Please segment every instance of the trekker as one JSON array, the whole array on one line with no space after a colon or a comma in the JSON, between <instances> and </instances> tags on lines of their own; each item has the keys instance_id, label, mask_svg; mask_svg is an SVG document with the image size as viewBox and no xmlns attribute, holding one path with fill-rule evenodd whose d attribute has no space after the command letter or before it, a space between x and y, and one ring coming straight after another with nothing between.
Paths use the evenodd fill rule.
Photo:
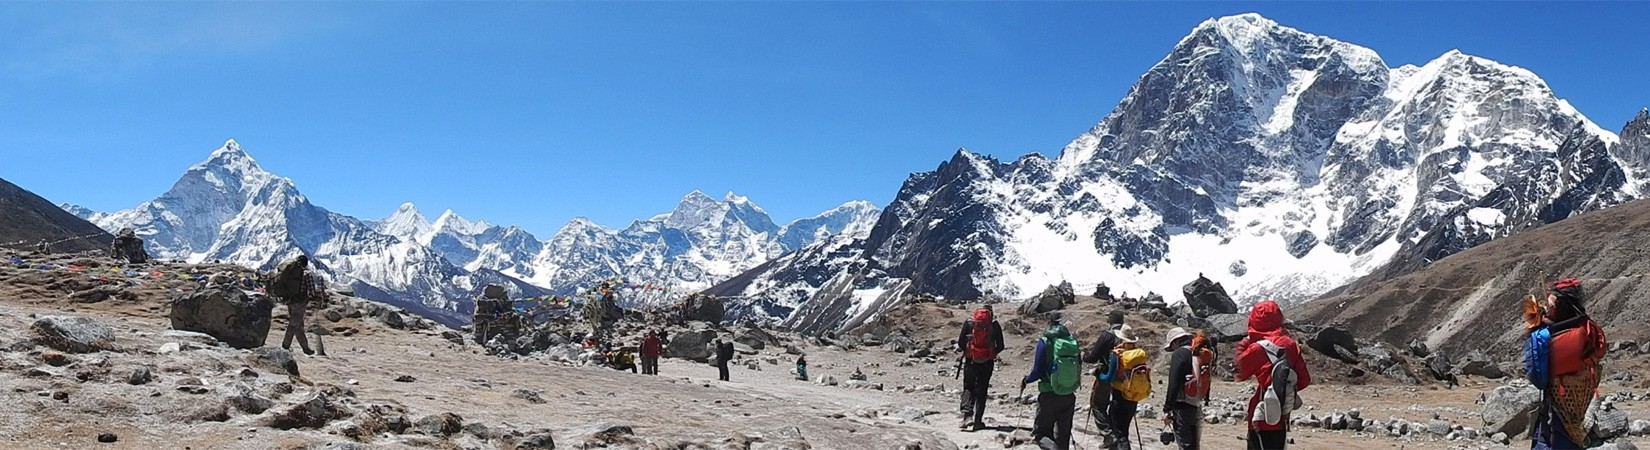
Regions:
<instances>
[{"instance_id":1,"label":"trekker","mask_svg":"<svg viewBox=\"0 0 1650 450\"><path fill-rule=\"evenodd\" d=\"M796 364L797 379L803 381L808 381L809 377L807 373L807 363L805 353L798 356L795 364Z\"/></svg>"},{"instance_id":2,"label":"trekker","mask_svg":"<svg viewBox=\"0 0 1650 450\"><path fill-rule=\"evenodd\" d=\"M1119 343L1113 353L1117 362L1115 372L1111 374L1113 395L1109 406L1108 415L1111 421L1110 425L1115 434L1110 450L1130 450L1132 447L1129 429L1137 413L1139 402L1150 396L1151 388L1149 356L1145 350L1137 347L1129 326L1123 325L1113 331Z\"/></svg>"},{"instance_id":3,"label":"trekker","mask_svg":"<svg viewBox=\"0 0 1650 450\"><path fill-rule=\"evenodd\" d=\"M1531 434L1532 450L1555 450L1580 449L1587 443L1588 435L1585 421L1591 400L1596 397L1602 369L1600 362L1607 348L1604 331L1587 313L1584 307L1581 280L1566 277L1552 284L1544 302L1533 302L1537 315L1530 325L1531 336L1526 344L1525 363L1527 376L1534 385L1542 390L1542 400L1537 410L1536 421ZM1525 304L1528 311L1533 305Z\"/></svg>"},{"instance_id":4,"label":"trekker","mask_svg":"<svg viewBox=\"0 0 1650 450\"><path fill-rule=\"evenodd\" d=\"M642 363L642 373L649 375L658 375L658 361L662 351L662 344L660 339L656 333L648 331L640 347Z\"/></svg>"},{"instance_id":5,"label":"trekker","mask_svg":"<svg viewBox=\"0 0 1650 450\"><path fill-rule=\"evenodd\" d=\"M991 305L983 305L972 313L970 319L963 324L957 340L957 347L964 362L960 414L962 418L961 428L967 430L976 430L984 428L983 417L992 375L998 354L1005 348L1001 327L994 318Z\"/></svg>"},{"instance_id":6,"label":"trekker","mask_svg":"<svg viewBox=\"0 0 1650 450\"><path fill-rule=\"evenodd\" d=\"M1169 360L1163 423L1172 427L1172 435L1181 450L1199 450L1202 407L1206 405L1211 379L1212 364L1214 354L1207 339L1200 333L1194 334L1182 328L1177 327L1169 330L1164 352L1172 352Z\"/></svg>"},{"instance_id":7,"label":"trekker","mask_svg":"<svg viewBox=\"0 0 1650 450\"><path fill-rule=\"evenodd\" d=\"M1247 336L1238 343L1235 359L1236 375L1235 380L1241 382L1255 377L1257 388L1249 401L1246 413L1247 433L1247 448L1253 450L1280 450L1286 448L1291 412L1300 407L1300 400L1296 393L1311 385L1311 379L1298 345L1283 328L1285 321L1278 305L1270 300L1255 304L1249 313Z\"/></svg>"},{"instance_id":8,"label":"trekker","mask_svg":"<svg viewBox=\"0 0 1650 450\"><path fill-rule=\"evenodd\" d=\"M734 347L731 342L724 342L719 339L715 339L715 357L716 365L719 371L719 381L730 381L728 364L734 354Z\"/></svg>"},{"instance_id":9,"label":"trekker","mask_svg":"<svg viewBox=\"0 0 1650 450\"><path fill-rule=\"evenodd\" d=\"M1065 326L1059 323L1059 314L1051 313L1050 326L1036 343L1032 371L1021 380L1020 386L1022 391L1027 384L1036 381L1039 393L1032 437L1042 449L1066 450L1070 448L1073 419L1076 400L1075 393L1080 387L1083 374L1080 357L1081 346Z\"/></svg>"},{"instance_id":10,"label":"trekker","mask_svg":"<svg viewBox=\"0 0 1650 450\"><path fill-rule=\"evenodd\" d=\"M637 373L637 368L634 355L628 348L619 348L609 360L613 368L621 371L628 370L633 373Z\"/></svg>"},{"instance_id":11,"label":"trekker","mask_svg":"<svg viewBox=\"0 0 1650 450\"><path fill-rule=\"evenodd\" d=\"M1089 413L1091 421L1095 424L1103 446L1109 446L1115 439L1108 414L1112 393L1111 384L1115 366L1115 356L1113 352L1119 342L1114 332L1124 324L1124 313L1120 310L1114 310L1108 314L1108 329L1101 331L1092 344L1085 352L1082 361L1086 364L1097 364L1092 373L1096 378L1089 399Z\"/></svg>"},{"instance_id":12,"label":"trekker","mask_svg":"<svg viewBox=\"0 0 1650 450\"><path fill-rule=\"evenodd\" d=\"M288 312L288 322L282 348L289 350L295 336L303 352L307 355L313 355L305 335L304 319L307 309L310 277L306 277L308 260L306 255L301 254L281 265L273 279L266 289L268 293L280 299L286 304Z\"/></svg>"}]
</instances>

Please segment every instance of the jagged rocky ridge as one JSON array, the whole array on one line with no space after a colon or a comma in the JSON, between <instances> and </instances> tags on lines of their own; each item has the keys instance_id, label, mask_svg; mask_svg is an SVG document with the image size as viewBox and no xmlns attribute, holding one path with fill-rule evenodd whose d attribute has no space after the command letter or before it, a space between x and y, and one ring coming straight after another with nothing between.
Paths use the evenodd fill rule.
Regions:
<instances>
[{"instance_id":1,"label":"jagged rocky ridge","mask_svg":"<svg viewBox=\"0 0 1650 450\"><path fill-rule=\"evenodd\" d=\"M1145 73L1111 113L1052 159L1033 153L1007 163L962 149L932 172L913 174L864 240L826 241L714 287L713 292L784 304L803 313L789 316L790 324L829 330L884 301L880 295L901 286L959 301L995 296L1020 297L1066 279L1086 290L1102 282L1123 293L1170 293L1202 272L1220 280L1243 303L1265 298L1302 302L1368 273L1396 276L1458 251L1535 226L1641 197L1649 155L1590 122L1529 71L1453 50L1422 66L1390 67L1371 49L1288 28L1255 14L1204 21Z\"/></svg>"}]
</instances>

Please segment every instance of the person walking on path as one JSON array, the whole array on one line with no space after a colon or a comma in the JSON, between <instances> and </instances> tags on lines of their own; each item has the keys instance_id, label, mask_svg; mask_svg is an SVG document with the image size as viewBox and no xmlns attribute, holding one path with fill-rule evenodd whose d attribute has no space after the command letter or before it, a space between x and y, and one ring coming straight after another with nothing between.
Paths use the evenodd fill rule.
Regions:
<instances>
[{"instance_id":1,"label":"person walking on path","mask_svg":"<svg viewBox=\"0 0 1650 450\"><path fill-rule=\"evenodd\" d=\"M1108 315L1108 327L1099 334L1083 356L1083 363L1097 365L1092 373L1096 379L1089 397L1089 418L1095 425L1103 447L1109 447L1115 439L1108 414L1112 394L1112 377L1116 363L1114 351L1119 343L1115 331L1123 326L1125 317L1122 310L1113 310Z\"/></svg>"},{"instance_id":2,"label":"person walking on path","mask_svg":"<svg viewBox=\"0 0 1650 450\"><path fill-rule=\"evenodd\" d=\"M1117 363L1112 378L1113 395L1109 406L1108 415L1115 438L1109 449L1116 450L1131 450L1132 446L1129 430L1138 410L1139 403L1151 395L1151 370L1148 353L1144 349L1138 348L1129 326L1123 325L1113 331L1119 343L1114 351Z\"/></svg>"},{"instance_id":3,"label":"person walking on path","mask_svg":"<svg viewBox=\"0 0 1650 450\"><path fill-rule=\"evenodd\" d=\"M1050 327L1046 330L1036 344L1032 369L1021 381L1020 386L1022 391L1027 384L1036 382L1039 391L1032 438L1042 449L1055 450L1069 450L1076 400L1075 393L1080 387L1083 376L1080 357L1081 347L1077 340L1059 320L1058 313L1051 313Z\"/></svg>"},{"instance_id":4,"label":"person walking on path","mask_svg":"<svg viewBox=\"0 0 1650 450\"><path fill-rule=\"evenodd\" d=\"M662 351L662 344L660 339L656 333L650 331L646 334L640 347L640 351L642 362L642 372L646 375L658 375L658 361Z\"/></svg>"},{"instance_id":5,"label":"person walking on path","mask_svg":"<svg viewBox=\"0 0 1650 450\"><path fill-rule=\"evenodd\" d=\"M314 281L309 277L307 266L309 261L307 256L301 254L280 266L273 280L266 289L268 293L280 299L286 304L288 312L288 320L286 332L281 347L290 351L294 337L298 341L303 352L307 355L313 355L305 335L304 320L309 300L308 295L312 288L308 285Z\"/></svg>"},{"instance_id":6,"label":"person walking on path","mask_svg":"<svg viewBox=\"0 0 1650 450\"><path fill-rule=\"evenodd\" d=\"M990 305L983 305L972 313L970 320L964 322L957 340L957 347L963 360L963 390L961 394L960 414L962 418L962 428L966 430L976 430L984 428L983 417L989 391L991 379L998 355L1005 347L1001 326L995 319Z\"/></svg>"},{"instance_id":7,"label":"person walking on path","mask_svg":"<svg viewBox=\"0 0 1650 450\"><path fill-rule=\"evenodd\" d=\"M1200 427L1202 419L1202 408L1206 403L1211 380L1213 353L1204 337L1177 327L1168 332L1164 352L1171 352L1166 387L1163 422L1171 427L1172 435L1180 450L1196 450L1200 448Z\"/></svg>"},{"instance_id":8,"label":"person walking on path","mask_svg":"<svg viewBox=\"0 0 1650 450\"><path fill-rule=\"evenodd\" d=\"M1251 450L1280 450L1287 447L1291 412L1300 406L1298 391L1310 386L1311 378L1299 347L1283 327L1285 320L1278 305L1268 299L1253 306L1249 314L1247 336L1237 344L1235 355L1236 381L1256 380L1257 386L1248 403L1245 421L1248 425L1247 448Z\"/></svg>"},{"instance_id":9,"label":"person walking on path","mask_svg":"<svg viewBox=\"0 0 1650 450\"><path fill-rule=\"evenodd\" d=\"M1596 395L1602 371L1600 362L1607 349L1605 334L1600 326L1590 318L1585 308L1580 279L1564 278L1551 285L1545 301L1526 300L1526 318L1530 337L1526 344L1525 355L1526 377L1543 392L1531 437L1533 450L1562 450L1583 448L1589 439L1586 422L1589 406Z\"/></svg>"},{"instance_id":10,"label":"person walking on path","mask_svg":"<svg viewBox=\"0 0 1650 450\"><path fill-rule=\"evenodd\" d=\"M728 364L735 352L734 347L731 342L724 342L719 339L715 339L715 362L719 372L719 381L730 381Z\"/></svg>"}]
</instances>

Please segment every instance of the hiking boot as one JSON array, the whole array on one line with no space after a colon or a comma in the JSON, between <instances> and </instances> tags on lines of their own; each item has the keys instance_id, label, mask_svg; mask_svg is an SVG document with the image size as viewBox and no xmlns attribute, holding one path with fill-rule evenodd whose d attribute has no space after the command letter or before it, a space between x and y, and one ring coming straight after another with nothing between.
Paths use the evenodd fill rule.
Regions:
<instances>
[{"instance_id":1,"label":"hiking boot","mask_svg":"<svg viewBox=\"0 0 1650 450\"><path fill-rule=\"evenodd\" d=\"M959 428L964 431L972 431L970 429L974 423L970 419L965 417L961 421Z\"/></svg>"},{"instance_id":2,"label":"hiking boot","mask_svg":"<svg viewBox=\"0 0 1650 450\"><path fill-rule=\"evenodd\" d=\"M970 424L970 428L974 431L985 429L986 425L982 422L978 421L975 421Z\"/></svg>"}]
</instances>

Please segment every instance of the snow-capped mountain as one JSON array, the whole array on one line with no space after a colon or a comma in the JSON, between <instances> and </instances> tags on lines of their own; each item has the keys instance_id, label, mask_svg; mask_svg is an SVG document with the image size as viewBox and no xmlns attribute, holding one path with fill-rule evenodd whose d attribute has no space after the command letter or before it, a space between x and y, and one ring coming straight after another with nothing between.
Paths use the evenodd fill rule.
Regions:
<instances>
[{"instance_id":1,"label":"snow-capped mountain","mask_svg":"<svg viewBox=\"0 0 1650 450\"><path fill-rule=\"evenodd\" d=\"M910 290L962 301L991 296L1021 297L1066 280L1085 290L1103 282L1117 292L1140 296L1150 291L1170 295L1201 273L1218 279L1239 299L1306 300L1371 272L1401 273L1472 246L1534 226L1641 197L1650 155L1628 148L1555 95L1545 82L1529 71L1453 50L1422 66L1390 67L1371 49L1285 27L1259 15L1248 14L1204 21L1143 75L1110 114L1066 146L1056 160L1034 153L1006 163L963 150L931 172L912 175L863 241L828 241L711 289L722 294L791 303L804 294L789 322L822 330L853 322L843 312L873 309L885 291L909 283Z\"/></svg>"},{"instance_id":2,"label":"snow-capped mountain","mask_svg":"<svg viewBox=\"0 0 1650 450\"><path fill-rule=\"evenodd\" d=\"M500 284L519 294L540 295L545 291L491 270L468 271L455 266L424 245L381 233L365 223L314 205L287 179L265 171L232 139L203 162L191 167L169 191L132 209L102 215L92 214L94 223L107 230L134 227L155 257L193 262L219 261L267 270L300 253L309 255L334 283L353 286L358 295L404 307L452 326L465 323L473 308L472 298L486 284Z\"/></svg>"},{"instance_id":3,"label":"snow-capped mountain","mask_svg":"<svg viewBox=\"0 0 1650 450\"><path fill-rule=\"evenodd\" d=\"M470 270L492 269L565 295L587 287L594 281L617 276L689 292L700 290L805 245L843 233L861 233L869 229L879 210L867 201L851 201L818 215L778 227L763 209L747 198L730 193L719 201L696 190L685 196L672 212L634 223L622 230L606 228L581 217L571 221L546 242L518 228L491 225L483 221L468 221L450 210L431 223L409 202L385 219L373 223L378 231L428 246L451 262ZM666 295L643 295L626 299L640 303L666 300Z\"/></svg>"}]
</instances>

